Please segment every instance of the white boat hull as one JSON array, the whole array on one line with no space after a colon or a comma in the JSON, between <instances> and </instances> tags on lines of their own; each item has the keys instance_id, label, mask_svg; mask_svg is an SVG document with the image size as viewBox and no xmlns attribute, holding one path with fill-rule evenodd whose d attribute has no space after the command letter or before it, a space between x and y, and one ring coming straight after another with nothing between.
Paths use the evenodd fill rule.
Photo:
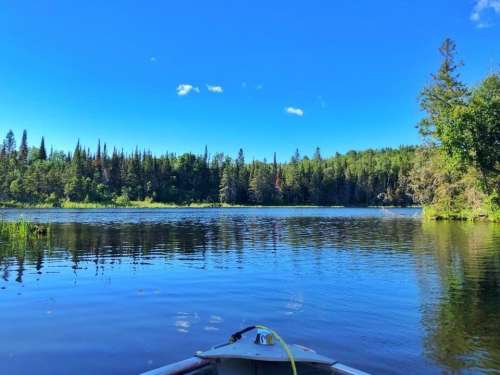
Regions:
<instances>
[{"instance_id":1,"label":"white boat hull","mask_svg":"<svg viewBox=\"0 0 500 375\"><path fill-rule=\"evenodd\" d=\"M143 373L142 375L178 375L182 374L189 375L290 375L294 364L299 375L367 375L367 373L339 363L333 359L320 355L308 348L298 345L288 345L279 338L282 345L262 344L258 339L258 334L255 341L244 337L241 335L257 327L248 327L243 330L232 335L228 343L217 346L204 352L199 352L193 357Z\"/></svg>"}]
</instances>

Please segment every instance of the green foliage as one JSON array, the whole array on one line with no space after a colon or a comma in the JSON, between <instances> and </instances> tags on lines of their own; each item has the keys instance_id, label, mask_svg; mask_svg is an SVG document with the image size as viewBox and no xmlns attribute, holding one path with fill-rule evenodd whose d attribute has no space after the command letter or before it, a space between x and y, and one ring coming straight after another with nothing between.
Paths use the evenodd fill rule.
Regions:
<instances>
[{"instance_id":1,"label":"green foliage","mask_svg":"<svg viewBox=\"0 0 500 375\"><path fill-rule=\"evenodd\" d=\"M443 56L443 61L437 74L433 76L433 82L422 91L421 104L427 115L419 125L420 131L430 142L428 146L416 152L415 167L412 171L410 179L415 198L425 205L424 216L436 219L475 219L487 217L491 220L498 220L499 214L498 196L500 188L500 74L490 74L477 87L469 88L459 81L455 59L455 44L447 38L439 51Z\"/></svg>"},{"instance_id":2,"label":"green foliage","mask_svg":"<svg viewBox=\"0 0 500 375\"><path fill-rule=\"evenodd\" d=\"M118 206L126 206L128 205L130 201L129 194L129 189L125 187L123 188L122 189L122 194L114 199L114 203Z\"/></svg>"},{"instance_id":3,"label":"green foliage","mask_svg":"<svg viewBox=\"0 0 500 375\"><path fill-rule=\"evenodd\" d=\"M486 178L494 174L500 173L500 75L494 73L482 81L479 86L473 89L469 100L463 104L454 107L449 116L449 124L442 136L444 145L448 155L458 161L460 165L475 167L480 171L486 184Z\"/></svg>"},{"instance_id":4,"label":"green foliage","mask_svg":"<svg viewBox=\"0 0 500 375\"><path fill-rule=\"evenodd\" d=\"M107 154L106 144L102 149L99 141L95 155L78 143L73 153L51 152L44 160L41 150L45 148L43 141L39 149L32 149L27 159L16 157L14 135L10 133L5 142L5 151L0 158L0 202L18 202L22 205L29 206L41 205L67 207L131 206L134 202L143 201L146 206L168 203L182 206L198 203L240 205L409 205L413 203L408 183L415 150L412 146L396 149L369 150L361 152L351 151L344 155L337 154L329 158L323 158L318 148L313 158L301 157L297 150L289 163L278 163L275 156L272 162L257 161L247 164L241 149L235 159L217 153L210 159L206 150L203 156L190 153L180 155L170 154L155 156L150 152L135 150L130 156L114 150L111 156ZM27 136L24 132L22 145L27 145Z\"/></svg>"}]
</instances>

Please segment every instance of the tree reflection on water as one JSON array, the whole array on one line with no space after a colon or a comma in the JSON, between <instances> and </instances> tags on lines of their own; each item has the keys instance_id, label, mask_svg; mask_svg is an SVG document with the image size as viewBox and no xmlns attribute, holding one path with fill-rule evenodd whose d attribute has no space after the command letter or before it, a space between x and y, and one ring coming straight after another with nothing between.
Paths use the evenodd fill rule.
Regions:
<instances>
[{"instance_id":1,"label":"tree reflection on water","mask_svg":"<svg viewBox=\"0 0 500 375\"><path fill-rule=\"evenodd\" d=\"M422 224L422 232L416 240L416 248L427 246L433 249L432 255L433 261L428 263L434 270L427 267L417 267L420 279L425 280L434 274L441 290L434 296L429 288L423 289L423 322L426 331L425 344L426 355L453 373L467 368L473 371L479 369L500 369L500 228L499 224L430 222Z\"/></svg>"}]
</instances>

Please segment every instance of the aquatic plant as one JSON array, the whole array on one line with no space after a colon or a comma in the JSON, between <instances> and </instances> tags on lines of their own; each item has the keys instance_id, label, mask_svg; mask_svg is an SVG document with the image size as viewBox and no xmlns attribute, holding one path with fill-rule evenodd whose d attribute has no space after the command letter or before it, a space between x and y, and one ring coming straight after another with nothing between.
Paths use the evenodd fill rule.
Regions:
<instances>
[{"instance_id":1,"label":"aquatic plant","mask_svg":"<svg viewBox=\"0 0 500 375\"><path fill-rule=\"evenodd\" d=\"M22 241L38 239L50 236L51 228L50 224L34 223L27 221L25 218L21 217L16 221L8 221L0 220L0 238L7 240L24 240Z\"/></svg>"}]
</instances>

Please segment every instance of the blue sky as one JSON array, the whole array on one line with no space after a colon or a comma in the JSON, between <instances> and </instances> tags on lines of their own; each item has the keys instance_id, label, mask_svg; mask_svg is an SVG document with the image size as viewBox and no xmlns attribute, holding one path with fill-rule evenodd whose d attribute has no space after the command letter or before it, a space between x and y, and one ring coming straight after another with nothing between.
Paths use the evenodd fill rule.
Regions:
<instances>
[{"instance_id":1,"label":"blue sky","mask_svg":"<svg viewBox=\"0 0 500 375\"><path fill-rule=\"evenodd\" d=\"M0 5L0 133L13 129L19 140L22 129L27 128L30 142L37 143L43 134L47 144L63 150L73 149L78 137L85 145L94 147L98 138L129 151L137 145L160 153L164 151L201 153L207 144L210 152L221 151L235 156L239 146L244 148L247 158L271 158L274 150L281 160L288 159L297 146L303 154L311 154L318 145L324 155L350 150L419 143L419 138L414 127L420 116L417 95L439 63L437 49L443 38L449 36L457 42L460 57L464 60L463 79L476 84L490 69L498 69L500 60L500 0L440 1L286 1L37 1L5 0Z\"/></svg>"}]
</instances>

